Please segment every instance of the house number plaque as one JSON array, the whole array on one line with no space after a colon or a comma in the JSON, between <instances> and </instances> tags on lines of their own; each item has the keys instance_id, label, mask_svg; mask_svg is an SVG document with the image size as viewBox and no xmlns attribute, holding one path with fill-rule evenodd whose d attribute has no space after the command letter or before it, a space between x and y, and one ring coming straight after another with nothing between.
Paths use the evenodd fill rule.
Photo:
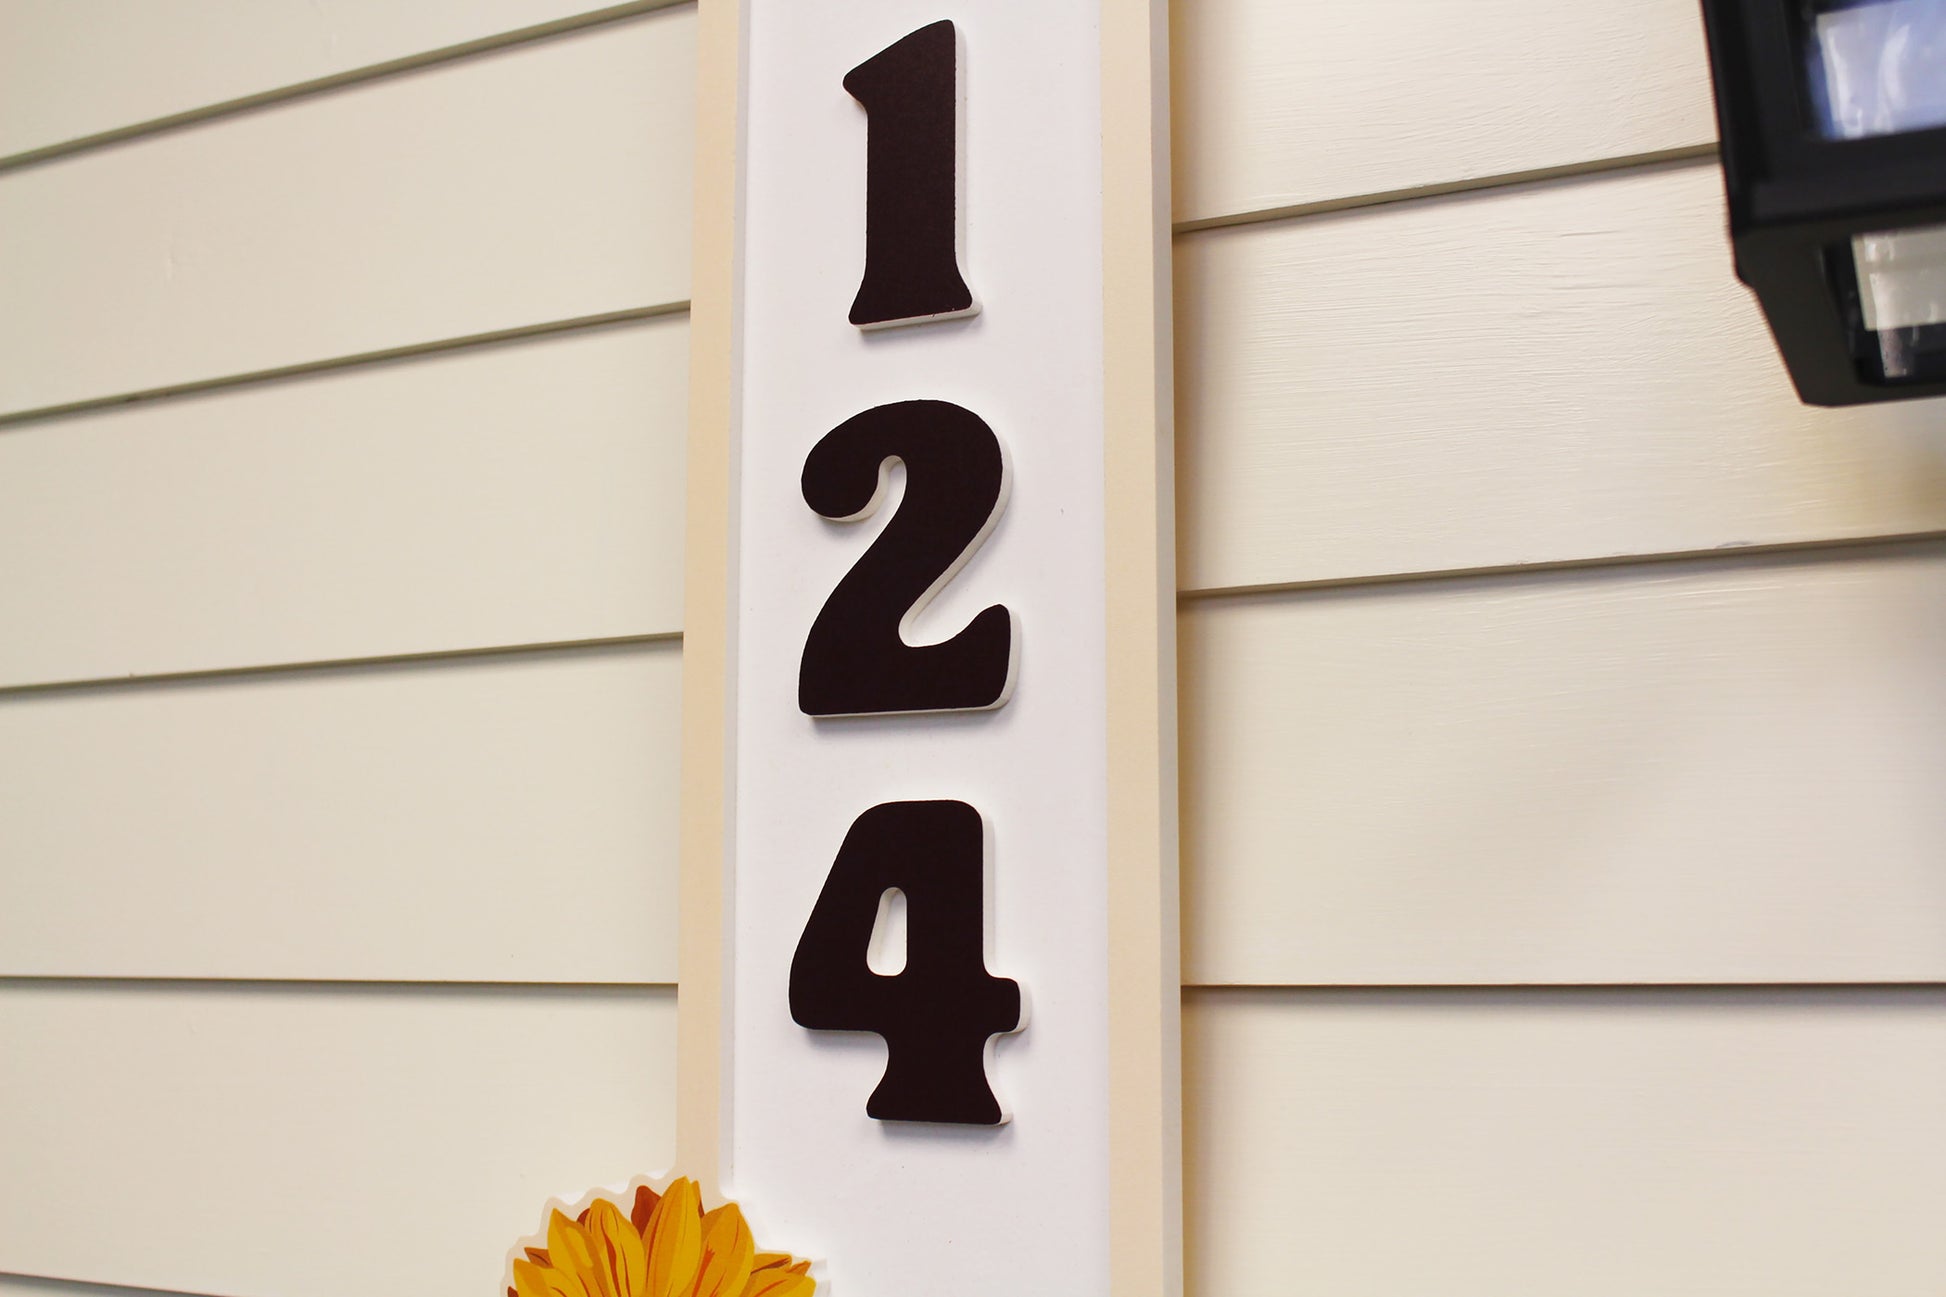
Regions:
<instances>
[{"instance_id":1,"label":"house number plaque","mask_svg":"<svg viewBox=\"0 0 1946 1297\"><path fill-rule=\"evenodd\" d=\"M1119 1173L1113 1128L1132 1084L1163 1094L1177 995L1173 965L1145 982L1117 975L1119 950L1173 946L1173 910L1131 944L1110 902L1119 884L1143 877L1172 897L1155 855L1114 859L1116 778L1114 620L1110 324L1125 281L1145 311L1162 276L1116 279L1106 271L1105 10L1064 0L990 0L922 6L903 0L741 0L729 507L720 1117L721 1193L760 1208L763 1233L820 1260L819 1283L836 1297L1064 1297L1115 1292L1128 1194L1166 1201L1163 1172ZM1168 452L1149 421L1129 441L1149 473ZM1169 543L1152 519L1130 553L1151 562ZM1130 1021L1154 1029L1148 1056L1119 1045ZM1146 1248L1174 1227L1161 1217L1140 1231ZM1160 8L1140 13L1143 33L1163 30ZM1166 1143L1168 1115L1136 1133ZM1138 409L1155 418L1153 382ZM1144 644L1172 641L1172 622Z\"/></svg>"}]
</instances>

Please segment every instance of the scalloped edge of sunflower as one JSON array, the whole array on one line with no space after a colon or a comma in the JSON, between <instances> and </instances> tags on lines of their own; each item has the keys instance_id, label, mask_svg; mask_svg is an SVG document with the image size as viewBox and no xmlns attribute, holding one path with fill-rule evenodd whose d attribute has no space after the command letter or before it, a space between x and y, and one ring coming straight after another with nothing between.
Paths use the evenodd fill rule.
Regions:
<instances>
[{"instance_id":1,"label":"scalloped edge of sunflower","mask_svg":"<svg viewBox=\"0 0 1946 1297\"><path fill-rule=\"evenodd\" d=\"M781 1252L759 1250L739 1206L731 1200L705 1212L697 1184L686 1177L676 1177L660 1187L654 1178L637 1177L620 1193L598 1188L572 1203L549 1199L541 1233L521 1238L509 1252L503 1276L507 1297L811 1297L817 1282L808 1272L812 1262Z\"/></svg>"}]
</instances>

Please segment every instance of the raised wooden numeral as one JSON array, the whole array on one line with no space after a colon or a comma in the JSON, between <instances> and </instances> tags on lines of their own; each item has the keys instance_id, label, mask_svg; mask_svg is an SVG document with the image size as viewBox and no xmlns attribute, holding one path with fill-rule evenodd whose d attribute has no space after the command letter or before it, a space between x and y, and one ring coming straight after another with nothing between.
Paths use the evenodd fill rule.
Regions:
<instances>
[{"instance_id":1,"label":"raised wooden numeral","mask_svg":"<svg viewBox=\"0 0 1946 1297\"><path fill-rule=\"evenodd\" d=\"M866 260L862 282L850 312L851 324L867 328L968 315L977 309L957 265L957 37L952 21L939 21L912 32L850 71L842 84L867 110Z\"/></svg>"},{"instance_id":2,"label":"raised wooden numeral","mask_svg":"<svg viewBox=\"0 0 1946 1297\"><path fill-rule=\"evenodd\" d=\"M992 1125L1006 1120L984 1074L987 1041L1022 1025L1019 983L989 974L984 963L985 826L979 811L962 801L894 801L872 807L854 821L841 846L798 944L790 970L789 996L792 1018L807 1029L877 1032L887 1043L886 1069L865 1110L874 1119ZM892 888L904 892L908 909L905 967L895 975L876 974L868 964L868 949L883 896Z\"/></svg>"},{"instance_id":3,"label":"raised wooden numeral","mask_svg":"<svg viewBox=\"0 0 1946 1297\"><path fill-rule=\"evenodd\" d=\"M1012 689L1016 656L1014 619L1003 605L984 608L963 630L940 644L906 644L902 630L967 561L996 523L1006 495L1007 469L999 440L980 417L949 401L915 400L879 406L853 416L821 439L807 457L802 474L802 496L816 512L835 521L857 521L875 512L883 496L892 459L905 463L907 488L898 510L879 537L831 592L806 637L799 677L799 708L814 716L987 709L1004 704Z\"/></svg>"},{"instance_id":4,"label":"raised wooden numeral","mask_svg":"<svg viewBox=\"0 0 1946 1297\"><path fill-rule=\"evenodd\" d=\"M791 1017L807 1029L875 1032L887 1042L887 1066L865 1109L875 1119L993 1125L1005 1119L984 1074L988 1040L1022 1025L1019 984L987 973L984 961L985 823L964 801L884 802L859 815L847 832L795 951L788 980ZM818 717L992 708L1007 701L1016 672L1016 625L1008 608L990 605L944 642L914 646L904 640L908 624L955 575L994 527L1005 502L1009 473L1000 440L979 416L949 401L911 400L866 409L823 436L806 458L800 486L810 508L836 523L863 520L880 508L894 460L905 465L906 489L898 511L829 595L807 634L799 674L799 708ZM975 305L956 264L957 36L951 21L920 28L852 70L843 83L868 111L867 249L865 273L849 319L864 328L970 314ZM908 914L904 966L894 973L873 971L871 943L884 900L901 894Z\"/></svg>"}]
</instances>

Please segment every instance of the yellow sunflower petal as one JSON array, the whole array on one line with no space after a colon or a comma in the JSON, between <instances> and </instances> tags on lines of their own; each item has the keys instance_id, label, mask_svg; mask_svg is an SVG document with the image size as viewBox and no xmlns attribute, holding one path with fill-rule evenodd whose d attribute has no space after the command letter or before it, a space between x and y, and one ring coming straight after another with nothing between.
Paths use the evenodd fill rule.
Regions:
<instances>
[{"instance_id":1,"label":"yellow sunflower petal","mask_svg":"<svg viewBox=\"0 0 1946 1297\"><path fill-rule=\"evenodd\" d=\"M630 1215L631 1221L638 1233L645 1233L654 1208L661 1196L648 1185L639 1185L636 1191Z\"/></svg>"},{"instance_id":2,"label":"yellow sunflower petal","mask_svg":"<svg viewBox=\"0 0 1946 1297\"><path fill-rule=\"evenodd\" d=\"M583 1227L558 1210L554 1210L550 1215L547 1238L547 1250L550 1257L550 1264L557 1268L590 1265L593 1259L593 1251Z\"/></svg>"},{"instance_id":3,"label":"yellow sunflower petal","mask_svg":"<svg viewBox=\"0 0 1946 1297\"><path fill-rule=\"evenodd\" d=\"M514 1288L519 1297L549 1297L547 1285L539 1276L540 1267L533 1262L518 1258L514 1264L513 1271L515 1282Z\"/></svg>"},{"instance_id":4,"label":"yellow sunflower petal","mask_svg":"<svg viewBox=\"0 0 1946 1297\"><path fill-rule=\"evenodd\" d=\"M553 1270L574 1278L585 1297L619 1297L597 1254L597 1248L586 1227L557 1210L550 1217L547 1244Z\"/></svg>"},{"instance_id":5,"label":"yellow sunflower petal","mask_svg":"<svg viewBox=\"0 0 1946 1297\"><path fill-rule=\"evenodd\" d=\"M701 1223L700 1196L695 1183L686 1178L678 1178L657 1204L652 1213L644 1235L648 1256L648 1281L646 1297L688 1297L695 1283L701 1261Z\"/></svg>"},{"instance_id":6,"label":"yellow sunflower petal","mask_svg":"<svg viewBox=\"0 0 1946 1297\"><path fill-rule=\"evenodd\" d=\"M525 1259L517 1259L514 1263L513 1272L517 1297L587 1297L580 1285L573 1277Z\"/></svg>"},{"instance_id":7,"label":"yellow sunflower petal","mask_svg":"<svg viewBox=\"0 0 1946 1297\"><path fill-rule=\"evenodd\" d=\"M758 1252L755 1257L753 1263L753 1270L760 1270L769 1268L786 1266L792 1261L791 1253L773 1252Z\"/></svg>"},{"instance_id":8,"label":"yellow sunflower petal","mask_svg":"<svg viewBox=\"0 0 1946 1297\"><path fill-rule=\"evenodd\" d=\"M587 1231L596 1248L598 1260L605 1268L613 1286L615 1297L645 1297L647 1281L647 1251L641 1235L615 1205L599 1198L590 1208Z\"/></svg>"},{"instance_id":9,"label":"yellow sunflower petal","mask_svg":"<svg viewBox=\"0 0 1946 1297\"><path fill-rule=\"evenodd\" d=\"M740 1297L808 1297L815 1289L815 1281L807 1274L798 1273L793 1270L780 1270L775 1268L754 1273Z\"/></svg>"},{"instance_id":10,"label":"yellow sunflower petal","mask_svg":"<svg viewBox=\"0 0 1946 1297\"><path fill-rule=\"evenodd\" d=\"M807 1275L811 1266L811 1261L807 1260L802 1260L789 1267L790 1273L801 1275Z\"/></svg>"},{"instance_id":11,"label":"yellow sunflower petal","mask_svg":"<svg viewBox=\"0 0 1946 1297\"><path fill-rule=\"evenodd\" d=\"M702 1219L702 1259L692 1297L740 1297L750 1275L755 1252L753 1238L736 1204L728 1203L704 1215Z\"/></svg>"}]
</instances>

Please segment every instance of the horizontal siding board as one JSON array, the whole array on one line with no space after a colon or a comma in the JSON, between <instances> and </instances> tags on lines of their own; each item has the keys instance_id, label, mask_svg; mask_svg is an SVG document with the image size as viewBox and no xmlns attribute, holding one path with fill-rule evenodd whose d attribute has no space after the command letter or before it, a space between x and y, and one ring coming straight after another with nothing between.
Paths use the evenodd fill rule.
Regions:
<instances>
[{"instance_id":1,"label":"horizontal siding board","mask_svg":"<svg viewBox=\"0 0 1946 1297\"><path fill-rule=\"evenodd\" d=\"M0 624L33 631L0 638L0 687L675 632L680 626L687 322L678 316L229 389L0 430Z\"/></svg>"},{"instance_id":2,"label":"horizontal siding board","mask_svg":"<svg viewBox=\"0 0 1946 1297\"><path fill-rule=\"evenodd\" d=\"M1946 530L1946 475L1940 452L1945 405L1936 400L1823 411L1798 404L1752 297L1734 278L1725 234L1720 176L1712 165L1650 169L1182 236L1176 241L1181 583L1186 590L1306 582Z\"/></svg>"},{"instance_id":3,"label":"horizontal siding board","mask_svg":"<svg viewBox=\"0 0 1946 1297\"><path fill-rule=\"evenodd\" d=\"M133 4L120 0L0 0L0 25L8 36L0 45L0 157L5 157L582 14L602 7L590 0L416 0L411 5L382 0L335 0L327 5L297 0L254 0L247 4L202 0Z\"/></svg>"},{"instance_id":4,"label":"horizontal siding board","mask_svg":"<svg viewBox=\"0 0 1946 1297\"><path fill-rule=\"evenodd\" d=\"M567 982L675 981L679 646L667 643L23 694L0 700L0 975Z\"/></svg>"},{"instance_id":5,"label":"horizontal siding board","mask_svg":"<svg viewBox=\"0 0 1946 1297\"><path fill-rule=\"evenodd\" d=\"M1933 1297L1946 1270L1946 1235L1936 1220L1946 1178L1946 989L1816 992L1462 992L1331 994L1229 991L1190 994L1184 1007L1189 1297L1280 1292L1438 1294L1447 1297L1637 1297L1641 1294Z\"/></svg>"},{"instance_id":6,"label":"horizontal siding board","mask_svg":"<svg viewBox=\"0 0 1946 1297\"><path fill-rule=\"evenodd\" d=\"M1175 218L1184 222L1436 185L1709 144L1715 131L1700 13L1693 0L1641 0L1630 5L1593 6L1555 0L1374 0L1368 3L1291 4L1286 0L1188 0L1171 6Z\"/></svg>"},{"instance_id":7,"label":"horizontal siding board","mask_svg":"<svg viewBox=\"0 0 1946 1297\"><path fill-rule=\"evenodd\" d=\"M7 1174L0 1177L0 1270L236 1297L334 1297L364 1291L466 1297L499 1291L505 1250L540 1224L545 1199L667 1169L674 1147L674 992L668 989L58 985L0 984L0 1146L7 1149Z\"/></svg>"},{"instance_id":8,"label":"horizontal siding board","mask_svg":"<svg viewBox=\"0 0 1946 1297\"><path fill-rule=\"evenodd\" d=\"M281 104L0 175L0 355L0 414L683 300L687 296L693 101L694 8L678 8Z\"/></svg>"},{"instance_id":9,"label":"horizontal siding board","mask_svg":"<svg viewBox=\"0 0 1946 1297\"><path fill-rule=\"evenodd\" d=\"M1346 984L1946 981L1946 797L1946 619L1946 546L1925 543L1797 560L1708 561L1196 600L1181 615L1185 978L1208 984Z\"/></svg>"},{"instance_id":10,"label":"horizontal siding board","mask_svg":"<svg viewBox=\"0 0 1946 1297\"><path fill-rule=\"evenodd\" d=\"M159 1291L118 1285L104 1285L78 1281L40 1278L31 1276L0 1274L0 1297L142 1297Z\"/></svg>"}]
</instances>

